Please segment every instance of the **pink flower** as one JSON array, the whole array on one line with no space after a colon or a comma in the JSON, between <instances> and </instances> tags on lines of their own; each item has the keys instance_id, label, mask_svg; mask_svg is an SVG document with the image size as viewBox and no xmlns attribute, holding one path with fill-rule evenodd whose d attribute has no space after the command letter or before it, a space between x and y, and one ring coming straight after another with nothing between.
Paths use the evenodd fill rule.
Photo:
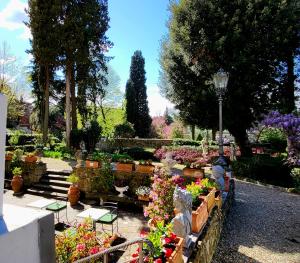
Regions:
<instances>
[{"instance_id":1,"label":"pink flower","mask_svg":"<svg viewBox=\"0 0 300 263\"><path fill-rule=\"evenodd\" d=\"M90 250L90 254L92 255L98 253L99 251L99 247L92 247Z\"/></svg>"},{"instance_id":2,"label":"pink flower","mask_svg":"<svg viewBox=\"0 0 300 263\"><path fill-rule=\"evenodd\" d=\"M84 251L85 249L85 244L79 244L76 246L76 250L80 251Z\"/></svg>"}]
</instances>

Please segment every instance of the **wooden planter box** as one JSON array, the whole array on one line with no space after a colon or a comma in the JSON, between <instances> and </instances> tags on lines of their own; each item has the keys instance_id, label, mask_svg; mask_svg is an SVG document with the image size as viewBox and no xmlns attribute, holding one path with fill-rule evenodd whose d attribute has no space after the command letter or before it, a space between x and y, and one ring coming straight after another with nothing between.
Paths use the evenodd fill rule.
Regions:
<instances>
[{"instance_id":1,"label":"wooden planter box","mask_svg":"<svg viewBox=\"0 0 300 263\"><path fill-rule=\"evenodd\" d=\"M37 157L35 156L26 156L25 158L25 162L30 163L35 163L37 161Z\"/></svg>"},{"instance_id":2,"label":"wooden planter box","mask_svg":"<svg viewBox=\"0 0 300 263\"><path fill-rule=\"evenodd\" d=\"M183 170L183 175L185 176L189 176L197 178L203 178L204 174L204 169L192 168L185 167ZM195 173L200 173L197 175L195 175Z\"/></svg>"},{"instance_id":3,"label":"wooden planter box","mask_svg":"<svg viewBox=\"0 0 300 263\"><path fill-rule=\"evenodd\" d=\"M230 177L225 175L224 178L225 183L225 187L224 191L227 192L229 191L230 183Z\"/></svg>"},{"instance_id":4,"label":"wooden planter box","mask_svg":"<svg viewBox=\"0 0 300 263\"><path fill-rule=\"evenodd\" d=\"M167 260L168 263L183 263L183 238L177 237L176 240L177 242L176 247L172 254L171 255Z\"/></svg>"},{"instance_id":5,"label":"wooden planter box","mask_svg":"<svg viewBox=\"0 0 300 263\"><path fill-rule=\"evenodd\" d=\"M216 191L215 196L215 203L219 210L221 209L222 205L222 198L221 191Z\"/></svg>"},{"instance_id":6,"label":"wooden planter box","mask_svg":"<svg viewBox=\"0 0 300 263\"><path fill-rule=\"evenodd\" d=\"M208 218L208 214L207 203L204 199L203 201L199 207L194 211L192 211L192 232L196 233L200 232L200 231L206 223Z\"/></svg>"},{"instance_id":7,"label":"wooden planter box","mask_svg":"<svg viewBox=\"0 0 300 263\"><path fill-rule=\"evenodd\" d=\"M153 165L139 165L141 164L137 165L135 168L135 171L141 173L150 174L154 172L155 166Z\"/></svg>"},{"instance_id":8,"label":"wooden planter box","mask_svg":"<svg viewBox=\"0 0 300 263\"><path fill-rule=\"evenodd\" d=\"M118 163L116 164L116 168L119 172L120 171L130 172L134 170L134 164L128 163Z\"/></svg>"},{"instance_id":9,"label":"wooden planter box","mask_svg":"<svg viewBox=\"0 0 300 263\"><path fill-rule=\"evenodd\" d=\"M100 168L101 166L99 162L97 161L86 160L85 162L86 168Z\"/></svg>"},{"instance_id":10,"label":"wooden planter box","mask_svg":"<svg viewBox=\"0 0 300 263\"><path fill-rule=\"evenodd\" d=\"M138 195L138 200L145 201L150 201L150 199L149 195Z\"/></svg>"},{"instance_id":11,"label":"wooden planter box","mask_svg":"<svg viewBox=\"0 0 300 263\"><path fill-rule=\"evenodd\" d=\"M211 210L214 208L215 204L215 195L216 189L214 188L212 188L209 193L205 196L201 196L201 198L205 200L207 202L207 206L208 214L210 214Z\"/></svg>"}]
</instances>

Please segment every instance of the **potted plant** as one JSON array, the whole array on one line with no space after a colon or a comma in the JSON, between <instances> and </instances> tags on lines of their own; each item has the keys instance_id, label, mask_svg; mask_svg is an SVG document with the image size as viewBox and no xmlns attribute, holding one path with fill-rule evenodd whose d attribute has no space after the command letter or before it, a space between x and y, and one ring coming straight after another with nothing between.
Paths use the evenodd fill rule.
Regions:
<instances>
[{"instance_id":1,"label":"potted plant","mask_svg":"<svg viewBox=\"0 0 300 263\"><path fill-rule=\"evenodd\" d=\"M203 227L207 221L208 217L208 212L207 203L205 199L200 196L204 196L204 191L201 187L199 183L192 182L192 183L186 186L186 190L192 195L192 209L193 207L192 214L192 232L198 233Z\"/></svg>"},{"instance_id":2,"label":"potted plant","mask_svg":"<svg viewBox=\"0 0 300 263\"><path fill-rule=\"evenodd\" d=\"M119 159L119 160L116 165L116 167L117 171L132 172L134 169L135 165L133 160L131 159Z\"/></svg>"},{"instance_id":3,"label":"potted plant","mask_svg":"<svg viewBox=\"0 0 300 263\"><path fill-rule=\"evenodd\" d=\"M92 156L88 156L87 160L85 161L86 167L87 168L100 168L101 166L99 161L98 160L98 156L94 154Z\"/></svg>"},{"instance_id":4,"label":"potted plant","mask_svg":"<svg viewBox=\"0 0 300 263\"><path fill-rule=\"evenodd\" d=\"M79 177L74 173L73 173L68 176L67 181L72 183L72 185L70 185L68 192L68 199L71 205L72 206L77 204L79 200L80 195L80 191L78 185Z\"/></svg>"},{"instance_id":5,"label":"potted plant","mask_svg":"<svg viewBox=\"0 0 300 263\"><path fill-rule=\"evenodd\" d=\"M21 168L19 167L15 167L12 172L13 176L13 178L11 182L11 186L14 192L14 193L18 193L22 189L23 183L22 172L23 172Z\"/></svg>"},{"instance_id":6,"label":"potted plant","mask_svg":"<svg viewBox=\"0 0 300 263\"><path fill-rule=\"evenodd\" d=\"M183 175L185 176L189 176L201 179L204 177L204 170L203 168L206 164L206 162L200 160L194 163L186 162L186 166L183 170Z\"/></svg>"},{"instance_id":7,"label":"potted plant","mask_svg":"<svg viewBox=\"0 0 300 263\"><path fill-rule=\"evenodd\" d=\"M8 150L5 154L5 160L7 161L11 161L13 157L13 152L9 151Z\"/></svg>"},{"instance_id":8,"label":"potted plant","mask_svg":"<svg viewBox=\"0 0 300 263\"><path fill-rule=\"evenodd\" d=\"M154 171L155 167L152 163L152 160L148 160L146 161L142 160L140 161L139 162L139 163L135 168L136 171L140 173L147 173L147 174L155 172Z\"/></svg>"},{"instance_id":9,"label":"potted plant","mask_svg":"<svg viewBox=\"0 0 300 263\"><path fill-rule=\"evenodd\" d=\"M35 153L28 153L25 158L25 162L30 163L35 163L37 160L37 156L35 156Z\"/></svg>"},{"instance_id":10,"label":"potted plant","mask_svg":"<svg viewBox=\"0 0 300 263\"><path fill-rule=\"evenodd\" d=\"M150 254L149 248L147 244L144 245L143 250L145 256L142 262L151 262L158 263L162 262L175 263L182 263L183 261L182 255L183 245L183 238L177 237L172 231L172 223L165 226L163 221L158 222L155 230L153 230L146 234L146 238L152 242L154 250L151 256ZM138 263L139 248L133 255L132 253L132 259L130 262L134 263Z\"/></svg>"},{"instance_id":11,"label":"potted plant","mask_svg":"<svg viewBox=\"0 0 300 263\"><path fill-rule=\"evenodd\" d=\"M144 201L149 201L150 199L149 194L150 196L151 188L146 186L145 186L141 186L137 188L136 193L138 195L138 199Z\"/></svg>"},{"instance_id":12,"label":"potted plant","mask_svg":"<svg viewBox=\"0 0 300 263\"><path fill-rule=\"evenodd\" d=\"M195 183L198 183L201 187L203 190L203 195L200 196L207 202L208 213L210 214L211 211L215 205L215 195L216 189L218 189L217 183L213 181L208 178L204 178L206 179L199 180Z\"/></svg>"}]
</instances>

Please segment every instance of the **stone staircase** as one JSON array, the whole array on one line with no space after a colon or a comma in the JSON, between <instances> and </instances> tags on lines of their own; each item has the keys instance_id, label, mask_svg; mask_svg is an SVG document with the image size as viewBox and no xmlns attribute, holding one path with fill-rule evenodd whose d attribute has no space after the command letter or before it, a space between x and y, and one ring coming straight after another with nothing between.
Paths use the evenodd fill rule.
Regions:
<instances>
[{"instance_id":1,"label":"stone staircase","mask_svg":"<svg viewBox=\"0 0 300 263\"><path fill-rule=\"evenodd\" d=\"M47 171L47 173L41 178L39 182L34 184L28 189L27 188L27 193L34 195L45 196L43 197L48 197L66 200L67 196L68 189L71 184L71 183L66 181L67 177L69 176L71 172L69 171Z\"/></svg>"}]
</instances>

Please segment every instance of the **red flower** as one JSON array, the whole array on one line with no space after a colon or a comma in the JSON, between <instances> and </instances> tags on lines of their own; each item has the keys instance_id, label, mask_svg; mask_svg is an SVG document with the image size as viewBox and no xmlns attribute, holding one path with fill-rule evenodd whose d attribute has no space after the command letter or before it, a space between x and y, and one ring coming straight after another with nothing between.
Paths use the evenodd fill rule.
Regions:
<instances>
[{"instance_id":1,"label":"red flower","mask_svg":"<svg viewBox=\"0 0 300 263\"><path fill-rule=\"evenodd\" d=\"M164 239L164 244L168 244L172 242L172 239L167 237L165 238Z\"/></svg>"},{"instance_id":2,"label":"red flower","mask_svg":"<svg viewBox=\"0 0 300 263\"><path fill-rule=\"evenodd\" d=\"M167 248L163 251L165 251L165 256L168 258L172 255L173 251L173 249L169 248Z\"/></svg>"},{"instance_id":3,"label":"red flower","mask_svg":"<svg viewBox=\"0 0 300 263\"><path fill-rule=\"evenodd\" d=\"M162 259L159 258L155 260L154 263L162 263Z\"/></svg>"},{"instance_id":4,"label":"red flower","mask_svg":"<svg viewBox=\"0 0 300 263\"><path fill-rule=\"evenodd\" d=\"M85 250L85 244L78 244L76 247L76 248L78 251L82 251Z\"/></svg>"},{"instance_id":5,"label":"red flower","mask_svg":"<svg viewBox=\"0 0 300 263\"><path fill-rule=\"evenodd\" d=\"M90 250L90 254L92 255L98 253L99 251L99 247L92 247Z\"/></svg>"},{"instance_id":6,"label":"red flower","mask_svg":"<svg viewBox=\"0 0 300 263\"><path fill-rule=\"evenodd\" d=\"M131 256L134 258L138 257L139 255L139 253L133 253Z\"/></svg>"},{"instance_id":7,"label":"red flower","mask_svg":"<svg viewBox=\"0 0 300 263\"><path fill-rule=\"evenodd\" d=\"M169 238L173 241L175 241L177 237L177 235L173 233L171 233Z\"/></svg>"}]
</instances>

